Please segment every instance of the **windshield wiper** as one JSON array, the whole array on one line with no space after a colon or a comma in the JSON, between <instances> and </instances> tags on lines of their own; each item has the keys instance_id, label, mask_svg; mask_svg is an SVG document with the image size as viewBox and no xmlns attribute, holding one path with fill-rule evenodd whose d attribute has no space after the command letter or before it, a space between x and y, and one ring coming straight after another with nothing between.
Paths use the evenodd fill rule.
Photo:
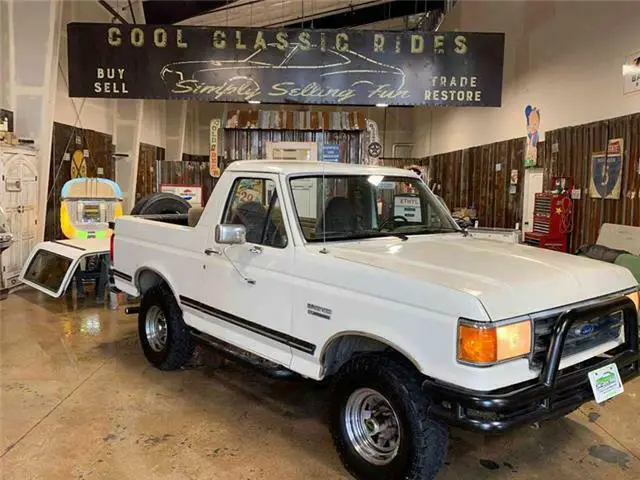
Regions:
<instances>
[{"instance_id":1,"label":"windshield wiper","mask_svg":"<svg viewBox=\"0 0 640 480\"><path fill-rule=\"evenodd\" d=\"M452 227L449 228L445 227L425 227L406 233L411 234L431 234L450 233L459 232L465 234L464 230L459 230Z\"/></svg>"},{"instance_id":2,"label":"windshield wiper","mask_svg":"<svg viewBox=\"0 0 640 480\"><path fill-rule=\"evenodd\" d=\"M391 232L384 232L387 234L398 238L404 241L408 240L408 236L407 235L403 233Z\"/></svg>"}]
</instances>

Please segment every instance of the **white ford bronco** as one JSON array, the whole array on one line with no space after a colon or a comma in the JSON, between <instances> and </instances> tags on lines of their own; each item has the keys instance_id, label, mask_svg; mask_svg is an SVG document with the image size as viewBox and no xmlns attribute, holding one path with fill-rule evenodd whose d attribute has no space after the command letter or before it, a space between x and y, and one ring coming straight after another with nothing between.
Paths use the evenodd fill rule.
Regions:
<instances>
[{"instance_id":1,"label":"white ford bronco","mask_svg":"<svg viewBox=\"0 0 640 480\"><path fill-rule=\"evenodd\" d=\"M623 391L623 383L638 374L638 285L629 271L616 265L532 247L477 239L461 230L441 203L415 173L400 169L339 164L259 161L233 162L220 178L204 210L192 209L188 215L160 215L150 218L128 216L117 218L111 249L112 288L140 298L139 336L146 359L161 370L179 369L190 359L195 345L200 341L292 374L319 381L331 380L330 424L335 445L346 468L358 479L432 479L445 461L449 425L489 433L565 415L589 400L604 401Z\"/></svg>"}]
</instances>

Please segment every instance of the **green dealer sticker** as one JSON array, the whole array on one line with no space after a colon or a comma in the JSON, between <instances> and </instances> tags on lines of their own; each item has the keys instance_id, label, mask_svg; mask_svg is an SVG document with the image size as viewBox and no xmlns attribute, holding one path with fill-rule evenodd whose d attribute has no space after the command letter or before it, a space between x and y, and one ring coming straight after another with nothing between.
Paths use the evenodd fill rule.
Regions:
<instances>
[{"instance_id":1,"label":"green dealer sticker","mask_svg":"<svg viewBox=\"0 0 640 480\"><path fill-rule=\"evenodd\" d=\"M595 399L597 403L601 403L616 396L624 391L623 385L616 364L610 364L595 370L591 371L588 375Z\"/></svg>"}]
</instances>

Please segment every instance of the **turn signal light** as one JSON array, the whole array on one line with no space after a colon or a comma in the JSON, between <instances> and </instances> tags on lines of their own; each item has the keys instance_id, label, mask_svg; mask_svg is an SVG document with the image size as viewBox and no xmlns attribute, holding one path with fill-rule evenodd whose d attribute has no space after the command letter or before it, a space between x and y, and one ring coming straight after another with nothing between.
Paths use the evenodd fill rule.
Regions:
<instances>
[{"instance_id":1,"label":"turn signal light","mask_svg":"<svg viewBox=\"0 0 640 480\"><path fill-rule=\"evenodd\" d=\"M531 350L532 337L531 324L529 320L503 325L494 325L461 320L458 326L458 362L485 366L528 355Z\"/></svg>"},{"instance_id":2,"label":"turn signal light","mask_svg":"<svg viewBox=\"0 0 640 480\"><path fill-rule=\"evenodd\" d=\"M626 297L630 299L634 304L636 308L637 311L640 310L640 297L639 299L640 292L636 291L626 295Z\"/></svg>"}]
</instances>

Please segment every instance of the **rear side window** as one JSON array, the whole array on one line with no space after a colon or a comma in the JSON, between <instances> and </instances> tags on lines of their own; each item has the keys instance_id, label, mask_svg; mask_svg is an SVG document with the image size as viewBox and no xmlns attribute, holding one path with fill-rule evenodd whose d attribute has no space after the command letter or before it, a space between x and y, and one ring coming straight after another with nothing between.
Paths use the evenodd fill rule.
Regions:
<instances>
[{"instance_id":1,"label":"rear side window","mask_svg":"<svg viewBox=\"0 0 640 480\"><path fill-rule=\"evenodd\" d=\"M247 242L277 248L285 248L288 241L279 199L274 181L269 179L240 178L235 181L228 199L223 220L223 224L240 224L245 226L247 233Z\"/></svg>"},{"instance_id":2,"label":"rear side window","mask_svg":"<svg viewBox=\"0 0 640 480\"><path fill-rule=\"evenodd\" d=\"M53 292L58 291L73 260L67 257L45 250L39 250L33 258L25 274L24 279Z\"/></svg>"}]
</instances>

